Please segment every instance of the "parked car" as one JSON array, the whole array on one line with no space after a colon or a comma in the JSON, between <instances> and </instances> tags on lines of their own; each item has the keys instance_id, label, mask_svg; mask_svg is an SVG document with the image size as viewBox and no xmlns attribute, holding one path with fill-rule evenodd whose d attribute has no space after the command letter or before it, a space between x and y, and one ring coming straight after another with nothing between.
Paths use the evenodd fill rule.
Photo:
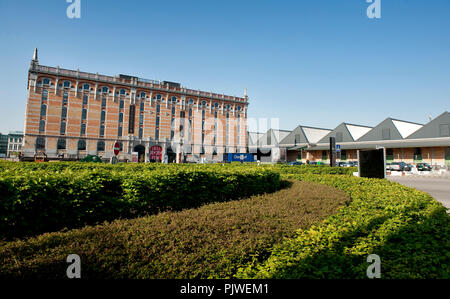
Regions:
<instances>
[{"instance_id":1,"label":"parked car","mask_svg":"<svg viewBox=\"0 0 450 299\"><path fill-rule=\"evenodd\" d=\"M404 162L391 162L393 163L389 163L390 168L389 169L389 170L394 171L411 171L411 168Z\"/></svg>"},{"instance_id":2,"label":"parked car","mask_svg":"<svg viewBox=\"0 0 450 299\"><path fill-rule=\"evenodd\" d=\"M296 165L303 165L303 163L298 161L292 161L294 162L290 162L287 164L291 166Z\"/></svg>"},{"instance_id":3,"label":"parked car","mask_svg":"<svg viewBox=\"0 0 450 299\"><path fill-rule=\"evenodd\" d=\"M417 163L417 167L418 171L430 171L432 170L432 166L430 164L426 163Z\"/></svg>"}]
</instances>

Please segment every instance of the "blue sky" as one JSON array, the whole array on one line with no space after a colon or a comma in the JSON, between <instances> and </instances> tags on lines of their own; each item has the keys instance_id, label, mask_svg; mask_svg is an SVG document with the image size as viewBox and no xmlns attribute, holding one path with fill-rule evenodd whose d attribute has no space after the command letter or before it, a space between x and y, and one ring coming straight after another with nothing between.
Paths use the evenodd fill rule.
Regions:
<instances>
[{"instance_id":1,"label":"blue sky","mask_svg":"<svg viewBox=\"0 0 450 299\"><path fill-rule=\"evenodd\" d=\"M26 99L27 72L33 49L38 47L40 64L110 75L122 73L150 79L174 81L190 88L241 96L246 87L250 98L249 118L280 118L280 129L293 129L299 124L333 129L342 121L374 126L389 116L421 123L427 122L429 114L434 117L450 109L450 0L381 0L381 19L369 19L366 14L368 3L364 0L299 0L293 1L245 0L123 1L81 0L81 19L69 19L66 15L66 0L27 1L0 0L0 132L5 133L11 130L23 130Z\"/></svg>"}]
</instances>

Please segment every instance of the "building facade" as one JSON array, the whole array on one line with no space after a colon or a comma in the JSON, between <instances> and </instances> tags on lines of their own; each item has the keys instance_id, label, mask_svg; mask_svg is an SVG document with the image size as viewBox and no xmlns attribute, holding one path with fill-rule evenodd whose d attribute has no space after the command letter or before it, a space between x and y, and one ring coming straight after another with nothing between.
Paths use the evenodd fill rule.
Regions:
<instances>
[{"instance_id":1,"label":"building facade","mask_svg":"<svg viewBox=\"0 0 450 299\"><path fill-rule=\"evenodd\" d=\"M8 150L8 135L2 134L0 132L0 158L6 158Z\"/></svg>"},{"instance_id":2,"label":"building facade","mask_svg":"<svg viewBox=\"0 0 450 299\"><path fill-rule=\"evenodd\" d=\"M302 125L297 128L280 143L281 147L287 150L287 162L296 160L329 163L330 159L329 143L330 137L334 137L341 150L337 157L337 161L358 161L357 150L373 149L384 147L386 151L386 162L404 162L412 164L423 163L428 163L436 167L450 167L450 112L445 112L440 115L425 125L391 118L386 119L374 127L342 123L333 130L310 128L308 132Z\"/></svg>"},{"instance_id":3,"label":"building facade","mask_svg":"<svg viewBox=\"0 0 450 299\"><path fill-rule=\"evenodd\" d=\"M23 151L24 159L29 159L39 152L44 152L49 159L66 159L77 160L89 155L97 155L106 160L114 156L114 144L118 143L121 149L117 159L131 161L135 157L142 162L158 162L166 159L170 162L198 161L202 159L221 161L224 153L245 153L247 146L247 121L248 99L245 91L243 98L184 88L178 83L148 80L126 75L108 76L39 65L36 48L29 70L28 87L28 95L25 119L25 133Z\"/></svg>"},{"instance_id":4,"label":"building facade","mask_svg":"<svg viewBox=\"0 0 450 299\"><path fill-rule=\"evenodd\" d=\"M24 133L20 131L13 131L8 134L7 154L5 155L9 158L14 158L19 157L19 156L22 151L23 139Z\"/></svg>"}]
</instances>

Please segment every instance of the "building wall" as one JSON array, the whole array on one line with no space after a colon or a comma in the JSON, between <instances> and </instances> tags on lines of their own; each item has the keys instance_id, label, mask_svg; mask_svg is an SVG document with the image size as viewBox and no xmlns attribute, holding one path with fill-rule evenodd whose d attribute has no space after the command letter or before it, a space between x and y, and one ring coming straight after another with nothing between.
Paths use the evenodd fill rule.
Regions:
<instances>
[{"instance_id":1,"label":"building wall","mask_svg":"<svg viewBox=\"0 0 450 299\"><path fill-rule=\"evenodd\" d=\"M150 146L157 144L162 145L165 151L171 146L176 153L183 151L179 144L188 144L188 121L192 121L191 135L192 153L185 155L191 158L212 156L215 144L217 157L221 157L224 152L245 152L247 138L246 102L236 103L226 100L197 97L168 91L164 92L147 88L135 88L120 84L110 85L91 80L79 80L69 77L30 73L28 96L25 117L25 141L23 154L31 158L36 152L36 138L40 137L45 139L45 152L50 157L56 157L63 154L65 158L80 158L90 154L110 158L113 154L113 145L117 140L123 143L123 152L119 155L119 159L130 159L135 146L141 144L145 146L147 155ZM59 138L66 139L66 149L57 150L57 146ZM119 113L123 113L122 136L118 136L119 126ZM98 140L105 141L105 151L97 151ZM81 139L86 141L86 150L78 150L78 142ZM130 112L135 107L134 124L130 129ZM237 142L237 117L240 113L239 144ZM227 110L222 108L229 104L231 108L241 106L241 111ZM181 131L181 111L185 112L183 135ZM155 134L157 116L159 119L159 139ZM227 113L229 114L228 135L228 144L226 144ZM68 92L68 103L63 105L64 91ZM39 129L41 119L46 122L44 132ZM61 123L64 119L66 123L65 133L61 133ZM67 106L67 116L62 119L62 108ZM87 109L86 119L82 120L83 107ZM217 123L216 139L214 145L214 123ZM82 123L86 125L86 134L81 134ZM201 151L202 135L204 133L204 152ZM101 121L102 109L106 113L105 121ZM104 136L100 135L100 125L104 125ZM121 89L125 89L125 94L114 95L114 90L119 94ZM45 77L51 81L49 85L43 85ZM102 99L106 97L106 108L102 108ZM46 105L45 114L41 115L42 104ZM48 92L47 100L43 99L44 89ZM103 85L110 90L106 93L102 93ZM70 81L70 87L64 87L64 81ZM87 104L83 104L83 96L88 96ZM84 84L89 84L89 90L83 90ZM217 102L221 108L210 107ZM139 98L142 91L146 94L145 98ZM192 98L194 103L189 106L188 101ZM172 97L176 97L177 101L172 103ZM204 100L208 106L201 106ZM161 99L153 99L159 94ZM157 114L157 104L161 108ZM213 115L217 110L217 120ZM145 110L140 109L142 102ZM142 138L138 135L141 128ZM121 100L125 104L120 108ZM189 118L189 109L193 110ZM204 109L204 118L201 116Z\"/></svg>"}]
</instances>

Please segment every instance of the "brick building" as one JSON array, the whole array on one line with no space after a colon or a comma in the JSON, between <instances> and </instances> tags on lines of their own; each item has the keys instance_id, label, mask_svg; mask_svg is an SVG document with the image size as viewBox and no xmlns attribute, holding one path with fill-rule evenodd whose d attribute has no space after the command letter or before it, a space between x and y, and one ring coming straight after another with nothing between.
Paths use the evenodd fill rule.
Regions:
<instances>
[{"instance_id":1,"label":"brick building","mask_svg":"<svg viewBox=\"0 0 450 299\"><path fill-rule=\"evenodd\" d=\"M140 161L161 161L166 156L170 162L197 161L203 159L221 161L224 153L245 153L247 146L247 120L248 98L245 91L243 98L184 88L177 83L165 81L161 82L122 75L112 77L96 74L39 65L37 53L35 48L28 75L28 95L25 119L25 131L23 151L24 159L30 159L39 151L45 152L49 159L80 159L88 155L97 155L105 159L112 158L114 143L119 142L121 149L118 160L130 160L136 155Z\"/></svg>"}]
</instances>

